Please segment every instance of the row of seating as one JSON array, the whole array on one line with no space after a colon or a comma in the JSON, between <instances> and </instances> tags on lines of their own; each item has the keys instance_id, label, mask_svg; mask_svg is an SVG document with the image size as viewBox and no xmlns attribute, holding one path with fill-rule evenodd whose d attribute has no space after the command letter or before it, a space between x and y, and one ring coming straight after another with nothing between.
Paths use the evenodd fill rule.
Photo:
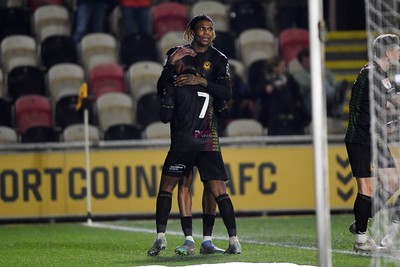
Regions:
<instances>
[{"instance_id":1,"label":"row of seating","mask_svg":"<svg viewBox=\"0 0 400 267\"><path fill-rule=\"evenodd\" d=\"M127 69L136 62L145 61L162 62L157 56L165 55L166 51L171 47L182 44L182 32L170 32L158 43L151 41L151 37L138 35L126 37L119 48L116 40L112 35L104 33L96 33L87 35L82 39L80 53L75 48L69 36L57 35L46 38L38 50L40 55L37 55L36 41L32 37L21 35L15 35L5 38L1 44L1 51L3 71L6 75L15 68L21 66L33 66L38 67L43 65L46 71L58 63L72 63L82 65L87 76L93 67L99 64L119 64ZM288 63L293 59L301 48L308 46L308 30L294 28L283 31L277 40L272 33L264 29L249 29L243 32L237 39L225 32L219 32L214 45L227 55L229 59L243 63L246 70L257 60L266 59L278 54ZM118 56L119 52L121 56L119 60Z\"/></svg>"},{"instance_id":2,"label":"row of seating","mask_svg":"<svg viewBox=\"0 0 400 267\"><path fill-rule=\"evenodd\" d=\"M189 18L197 14L206 13L214 19L216 30L227 31L231 31L238 35L245 29L254 28L266 28L266 10L261 2L254 0L249 1L237 1L231 4L226 4L216 1L201 1L197 2L192 5L186 5L175 2L165 2L153 5L151 9L151 19L152 31L155 35L158 40L166 33L172 31L184 31ZM42 41L54 30L61 30L69 35L73 22L75 6L69 8L65 1L61 0L30 0L27 6L15 4L10 7L2 8L0 12L0 38L2 39L14 31L18 34L35 34L38 41ZM121 28L121 20L122 16L118 4L110 14L109 22L111 30L116 36L120 36Z\"/></svg>"},{"instance_id":3,"label":"row of seating","mask_svg":"<svg viewBox=\"0 0 400 267\"><path fill-rule=\"evenodd\" d=\"M0 145L22 143L29 143L66 142L74 142L85 141L85 124L81 123L74 123L62 130L49 126L33 126L27 129L24 133L19 135L14 128L0 125ZM88 124L88 142L96 142L101 140L110 141L149 139L170 139L170 131L169 124L165 124L159 121L151 123L144 128L139 127L133 124L116 124L109 127L103 134L96 125ZM263 126L258 121L251 119L238 119L232 121L227 125L226 132L226 137L255 136L263 136Z\"/></svg>"}]
</instances>

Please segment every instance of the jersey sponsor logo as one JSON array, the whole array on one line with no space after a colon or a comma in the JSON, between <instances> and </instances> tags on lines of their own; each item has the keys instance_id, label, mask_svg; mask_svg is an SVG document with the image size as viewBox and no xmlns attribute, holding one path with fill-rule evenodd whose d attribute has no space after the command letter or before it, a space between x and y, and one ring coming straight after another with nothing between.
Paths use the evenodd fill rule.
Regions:
<instances>
[{"instance_id":1,"label":"jersey sponsor logo","mask_svg":"<svg viewBox=\"0 0 400 267\"><path fill-rule=\"evenodd\" d=\"M195 130L194 135L195 138L201 137L202 138L208 138L213 137L212 132L209 130Z\"/></svg>"},{"instance_id":2,"label":"jersey sponsor logo","mask_svg":"<svg viewBox=\"0 0 400 267\"><path fill-rule=\"evenodd\" d=\"M211 62L209 61L205 61L203 64L203 69L207 71L210 70L211 66Z\"/></svg>"},{"instance_id":3,"label":"jersey sponsor logo","mask_svg":"<svg viewBox=\"0 0 400 267\"><path fill-rule=\"evenodd\" d=\"M183 164L174 164L176 165L171 165L169 168L169 172L182 173L186 168L187 167Z\"/></svg>"},{"instance_id":4,"label":"jersey sponsor logo","mask_svg":"<svg viewBox=\"0 0 400 267\"><path fill-rule=\"evenodd\" d=\"M382 83L386 89L390 89L392 86L390 82L389 78L386 78L382 80Z\"/></svg>"}]
</instances>

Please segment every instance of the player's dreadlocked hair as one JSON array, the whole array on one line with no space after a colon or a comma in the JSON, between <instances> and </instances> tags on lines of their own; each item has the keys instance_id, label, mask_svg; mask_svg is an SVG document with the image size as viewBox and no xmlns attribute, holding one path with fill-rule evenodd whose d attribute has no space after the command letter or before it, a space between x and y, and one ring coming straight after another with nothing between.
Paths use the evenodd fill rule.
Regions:
<instances>
[{"instance_id":1,"label":"player's dreadlocked hair","mask_svg":"<svg viewBox=\"0 0 400 267\"><path fill-rule=\"evenodd\" d=\"M195 28L198 22L205 20L206 20L212 23L213 26L213 21L210 16L204 14L200 14L192 18L186 27L183 36L183 40L189 42L193 41L193 39L194 37L192 32ZM213 41L215 38L215 30L213 33L214 35L212 39Z\"/></svg>"},{"instance_id":2,"label":"player's dreadlocked hair","mask_svg":"<svg viewBox=\"0 0 400 267\"><path fill-rule=\"evenodd\" d=\"M373 42L373 51L374 55L378 58L382 58L384 55L386 51L399 46L399 38L397 35L393 34L383 34L376 38Z\"/></svg>"}]
</instances>

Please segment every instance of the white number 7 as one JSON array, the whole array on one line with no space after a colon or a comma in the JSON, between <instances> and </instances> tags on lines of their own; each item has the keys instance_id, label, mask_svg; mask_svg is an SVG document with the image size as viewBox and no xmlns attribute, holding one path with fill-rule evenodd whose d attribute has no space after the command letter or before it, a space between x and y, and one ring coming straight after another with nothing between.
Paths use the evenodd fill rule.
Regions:
<instances>
[{"instance_id":1,"label":"white number 7","mask_svg":"<svg viewBox=\"0 0 400 267\"><path fill-rule=\"evenodd\" d=\"M197 92L198 96L206 98L205 99L205 100L201 111L199 115L199 118L204 118L205 114L207 110L207 108L209 104L209 94L204 92Z\"/></svg>"}]
</instances>

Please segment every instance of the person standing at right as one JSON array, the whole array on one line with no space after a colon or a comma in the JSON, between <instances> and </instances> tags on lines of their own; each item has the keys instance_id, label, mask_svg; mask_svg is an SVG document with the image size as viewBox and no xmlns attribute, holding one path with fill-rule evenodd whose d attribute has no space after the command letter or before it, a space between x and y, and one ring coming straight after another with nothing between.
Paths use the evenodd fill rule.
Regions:
<instances>
[{"instance_id":1,"label":"person standing at right","mask_svg":"<svg viewBox=\"0 0 400 267\"><path fill-rule=\"evenodd\" d=\"M374 109L377 117L385 123L386 115L386 110L390 102L396 107L400 107L400 98L388 77L387 72L391 66L398 64L400 56L399 37L392 34L385 34L377 37L373 43L373 48L374 60L363 67L353 85L351 95L349 106L350 110L348 127L345 138L345 142L348 156L353 174L357 181L358 193L354 205L355 227L355 237L354 250L357 252L370 252L376 248L376 244L367 232L368 219L372 217L372 196L376 195L374 190L380 190L377 192L386 192L386 195L392 195L399 187L399 181L395 164L388 147L379 145L380 154L381 158L378 158L377 177L373 177L372 150L372 132L377 132L377 127L372 127L370 109L370 91L373 90L374 100L379 106ZM397 232L400 219L399 212L395 211L392 217L392 225L388 235L381 242L381 246L386 247L390 246L389 242ZM381 137L385 136L388 132L384 123L382 123L383 127L379 130ZM372 74L374 84L370 84L369 76ZM384 203L387 199L375 199ZM375 182L380 185L374 187ZM396 204L398 207L399 198Z\"/></svg>"}]
</instances>

